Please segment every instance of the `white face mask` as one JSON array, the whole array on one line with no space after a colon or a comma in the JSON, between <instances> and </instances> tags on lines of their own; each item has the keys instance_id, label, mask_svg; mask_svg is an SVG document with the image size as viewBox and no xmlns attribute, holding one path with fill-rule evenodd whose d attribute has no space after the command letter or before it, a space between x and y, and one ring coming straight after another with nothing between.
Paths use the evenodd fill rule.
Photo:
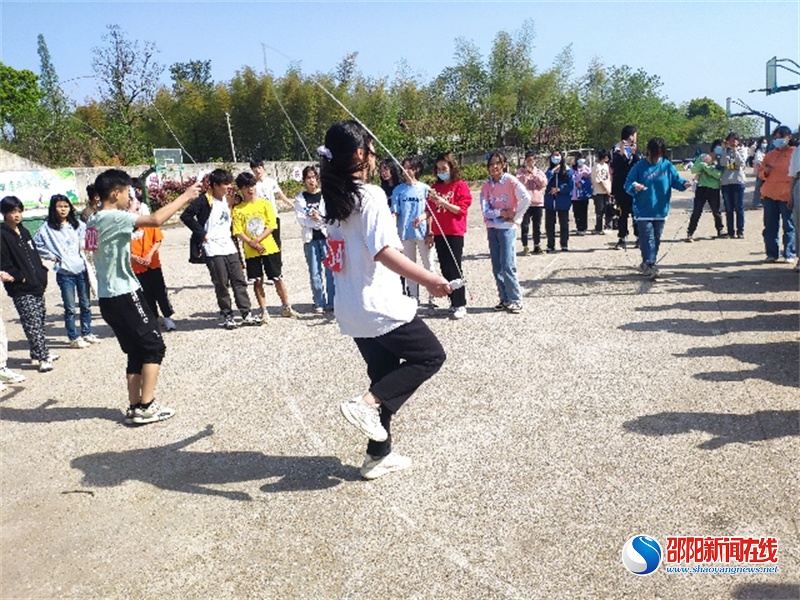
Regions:
<instances>
[{"instance_id":1,"label":"white face mask","mask_svg":"<svg viewBox=\"0 0 800 600\"><path fill-rule=\"evenodd\" d=\"M556 165L560 164L562 159L561 158L560 156L553 156L552 158L551 156L551 161Z\"/></svg>"}]
</instances>

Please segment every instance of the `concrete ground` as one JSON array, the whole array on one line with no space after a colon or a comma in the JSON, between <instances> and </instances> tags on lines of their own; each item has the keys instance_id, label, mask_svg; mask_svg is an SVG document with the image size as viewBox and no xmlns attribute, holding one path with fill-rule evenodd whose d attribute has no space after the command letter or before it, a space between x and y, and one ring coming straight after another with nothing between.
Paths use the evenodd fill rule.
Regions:
<instances>
[{"instance_id":1,"label":"concrete ground","mask_svg":"<svg viewBox=\"0 0 800 600\"><path fill-rule=\"evenodd\" d=\"M263 328L219 329L212 287L205 268L188 264L187 229L168 228L162 255L180 330L167 335L168 350L156 396L179 411L173 420L138 428L123 425L125 359L95 307L96 331L105 340L85 350L66 350L57 285L48 288L48 335L61 358L51 374L39 374L27 362L27 345L9 299L2 300L10 342L10 367L22 370L29 379L0 396L2 515L0 519L0 598L320 598L476 599L497 598L800 598L798 327L798 276L788 264L764 264L759 211L748 211L745 240L714 240L710 214L702 218L696 244L683 243L689 194L678 194L663 236L663 280L652 282L635 273L639 253L611 250L612 235L572 237L571 252L518 258L526 309L518 316L491 310L497 301L479 209L473 205L465 253L470 315L460 323L448 319L444 310L420 312L445 346L449 361L398 414L394 428L396 450L414 458L414 468L368 483L358 477L366 441L339 415L338 403L367 387L365 368L352 341L340 335L334 322L311 314L310 295L298 226L284 214L284 258L288 287L302 320L277 318L277 294L266 289L274 318ZM624 542L639 533L655 537L665 549L667 535L773 537L779 539L778 574L667 574L663 565L648 577L633 576L620 562Z\"/></svg>"}]
</instances>

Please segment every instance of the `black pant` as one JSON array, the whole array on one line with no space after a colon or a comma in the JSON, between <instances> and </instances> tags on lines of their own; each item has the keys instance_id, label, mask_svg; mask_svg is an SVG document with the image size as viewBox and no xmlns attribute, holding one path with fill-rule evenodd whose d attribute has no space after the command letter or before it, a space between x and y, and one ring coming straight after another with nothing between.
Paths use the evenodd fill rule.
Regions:
<instances>
[{"instance_id":1,"label":"black pant","mask_svg":"<svg viewBox=\"0 0 800 600\"><path fill-rule=\"evenodd\" d=\"M558 218L559 225L560 243L561 248L564 249L568 247L569 231L569 210L557 210L545 209L545 225L547 240L547 248L551 250L555 249L555 228L556 218Z\"/></svg>"},{"instance_id":2,"label":"black pant","mask_svg":"<svg viewBox=\"0 0 800 600\"><path fill-rule=\"evenodd\" d=\"M523 247L528 247L528 240L531 223L533 227L532 236L534 246L539 247L541 239L541 228L543 207L539 206L532 206L528 208L523 217L521 225L521 239Z\"/></svg>"},{"instance_id":3,"label":"black pant","mask_svg":"<svg viewBox=\"0 0 800 600\"><path fill-rule=\"evenodd\" d=\"M595 232L602 232L609 221L607 216L609 203L610 203L610 198L608 194L597 194L592 198L594 199L595 219Z\"/></svg>"},{"instance_id":4,"label":"black pant","mask_svg":"<svg viewBox=\"0 0 800 600\"><path fill-rule=\"evenodd\" d=\"M616 202L619 209L618 238L623 239L628 238L628 217L632 215L632 209L633 201L632 197L627 194L621 194L616 197ZM635 220L636 219L632 219L633 223L632 229L635 236L638 237L638 233Z\"/></svg>"},{"instance_id":5,"label":"black pant","mask_svg":"<svg viewBox=\"0 0 800 600\"><path fill-rule=\"evenodd\" d=\"M163 275L162 269L160 268L151 268L143 272L136 275L142 287L143 295L153 314L158 318L159 312L159 308L163 317L170 317L174 312L169 301L166 287Z\"/></svg>"},{"instance_id":6,"label":"black pant","mask_svg":"<svg viewBox=\"0 0 800 600\"><path fill-rule=\"evenodd\" d=\"M109 298L100 298L98 302L102 317L112 329L122 350L127 356L126 374L141 374L143 364L162 364L166 349L155 317L145 301L141 290L137 290L131 293Z\"/></svg>"},{"instance_id":7,"label":"black pant","mask_svg":"<svg viewBox=\"0 0 800 600\"><path fill-rule=\"evenodd\" d=\"M577 232L585 232L588 227L588 199L580 199L572 201L572 209Z\"/></svg>"},{"instance_id":8,"label":"black pant","mask_svg":"<svg viewBox=\"0 0 800 600\"><path fill-rule=\"evenodd\" d=\"M210 273L220 311L223 315L228 316L232 314L232 307L230 295L228 289L229 284L233 289L235 304L243 314L250 310L251 305L246 282L238 253L229 255L206 257L206 263Z\"/></svg>"},{"instance_id":9,"label":"black pant","mask_svg":"<svg viewBox=\"0 0 800 600\"><path fill-rule=\"evenodd\" d=\"M695 193L693 205L693 211L690 220L687 232L689 236L693 235L696 229L705 204L708 203L713 215L715 227L719 235L723 229L723 224L720 209L720 190L711 188L698 186Z\"/></svg>"},{"instance_id":10,"label":"black pant","mask_svg":"<svg viewBox=\"0 0 800 600\"><path fill-rule=\"evenodd\" d=\"M367 372L371 382L370 391L381 404L381 422L389 435L385 442L368 441L367 453L374 457L385 456L391 452L391 434L390 427L392 417L420 386L438 372L447 357L437 338L419 317L415 317L412 321L376 338L353 338L367 365Z\"/></svg>"},{"instance_id":11,"label":"black pant","mask_svg":"<svg viewBox=\"0 0 800 600\"><path fill-rule=\"evenodd\" d=\"M449 281L463 277L462 264L462 260L464 241L464 237L451 235L445 236L437 235L433 238L442 274ZM466 288L462 287L452 292L449 296L452 308L456 308L466 306ZM448 242L453 255L447 247Z\"/></svg>"}]
</instances>

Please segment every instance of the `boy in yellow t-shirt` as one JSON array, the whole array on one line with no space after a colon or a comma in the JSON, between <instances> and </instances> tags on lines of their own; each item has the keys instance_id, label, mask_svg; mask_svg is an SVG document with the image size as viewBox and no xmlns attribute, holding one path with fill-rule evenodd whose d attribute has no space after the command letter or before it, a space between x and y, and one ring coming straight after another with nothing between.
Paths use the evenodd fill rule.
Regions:
<instances>
[{"instance_id":1,"label":"boy in yellow t-shirt","mask_svg":"<svg viewBox=\"0 0 800 600\"><path fill-rule=\"evenodd\" d=\"M242 242L245 258L247 277L254 280L254 291L261 310L262 323L269 316L267 312L263 280L265 272L267 278L274 283L275 289L282 302L282 317L295 317L300 316L291 308L285 283L282 278L282 265L281 252L273 236L277 224L276 215L271 203L267 199L256 198L256 177L251 173L245 172L237 175L236 184L244 201L234 207L232 213L233 235Z\"/></svg>"}]
</instances>

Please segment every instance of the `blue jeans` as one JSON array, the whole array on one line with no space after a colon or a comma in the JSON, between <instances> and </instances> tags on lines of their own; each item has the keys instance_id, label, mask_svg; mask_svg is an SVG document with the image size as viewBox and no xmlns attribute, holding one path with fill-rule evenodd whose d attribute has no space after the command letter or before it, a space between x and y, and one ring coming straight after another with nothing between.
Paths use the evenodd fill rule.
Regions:
<instances>
[{"instance_id":1,"label":"blue jeans","mask_svg":"<svg viewBox=\"0 0 800 600\"><path fill-rule=\"evenodd\" d=\"M647 220L638 219L637 222L640 249L643 263L650 265L656 264L662 234L665 223L665 219Z\"/></svg>"},{"instance_id":2,"label":"blue jeans","mask_svg":"<svg viewBox=\"0 0 800 600\"><path fill-rule=\"evenodd\" d=\"M76 275L59 271L56 274L56 280L61 292L64 309L65 325L69 340L73 341L79 337L91 334L91 323L92 317L90 304L88 279L85 271ZM75 294L76 290L80 309L80 335L75 326Z\"/></svg>"},{"instance_id":3,"label":"blue jeans","mask_svg":"<svg viewBox=\"0 0 800 600\"><path fill-rule=\"evenodd\" d=\"M316 308L333 308L335 291L333 273L323 265L327 250L326 240L318 239L304 244L304 251L310 277L310 283L312 291L313 301ZM325 283L323 287L323 271L325 275Z\"/></svg>"},{"instance_id":4,"label":"blue jeans","mask_svg":"<svg viewBox=\"0 0 800 600\"><path fill-rule=\"evenodd\" d=\"M778 237L779 227L782 220L783 226L783 256L788 259L796 257L795 236L795 225L792 213L789 209L787 202L778 201L762 196L764 228L763 235L767 257L777 259L780 255L779 241Z\"/></svg>"},{"instance_id":5,"label":"blue jeans","mask_svg":"<svg viewBox=\"0 0 800 600\"><path fill-rule=\"evenodd\" d=\"M487 228L487 235L492 267L499 296L501 302L508 304L521 302L521 294L516 269L516 256L515 252L516 228L505 229Z\"/></svg>"},{"instance_id":6,"label":"blue jeans","mask_svg":"<svg viewBox=\"0 0 800 600\"><path fill-rule=\"evenodd\" d=\"M726 216L727 234L732 237L735 233L744 234L744 192L745 186L742 184L728 184L721 186L721 191L724 201ZM736 226L734 230L734 213L736 218Z\"/></svg>"}]
</instances>

